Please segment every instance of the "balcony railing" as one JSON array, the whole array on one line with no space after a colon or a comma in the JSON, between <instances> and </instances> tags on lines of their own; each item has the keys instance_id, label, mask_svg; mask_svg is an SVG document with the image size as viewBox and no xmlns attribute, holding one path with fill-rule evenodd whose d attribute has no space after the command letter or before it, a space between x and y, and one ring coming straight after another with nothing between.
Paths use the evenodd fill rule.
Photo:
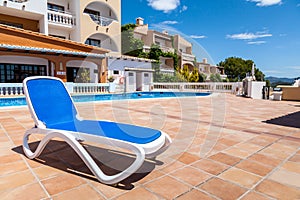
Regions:
<instances>
[{"instance_id":1,"label":"balcony railing","mask_svg":"<svg viewBox=\"0 0 300 200\"><path fill-rule=\"evenodd\" d=\"M169 47L165 46L160 46L161 50L166 53L167 52L175 53L173 52L175 51L174 48Z\"/></svg>"},{"instance_id":2,"label":"balcony railing","mask_svg":"<svg viewBox=\"0 0 300 200\"><path fill-rule=\"evenodd\" d=\"M195 56L191 54L183 53L181 53L183 59L189 61L194 61L195 60Z\"/></svg>"},{"instance_id":3,"label":"balcony railing","mask_svg":"<svg viewBox=\"0 0 300 200\"><path fill-rule=\"evenodd\" d=\"M71 13L63 12L62 12L51 10L48 9L48 21L52 23L66 26L71 28L76 25L76 24L75 15L74 17Z\"/></svg>"},{"instance_id":4,"label":"balcony railing","mask_svg":"<svg viewBox=\"0 0 300 200\"><path fill-rule=\"evenodd\" d=\"M89 15L94 22L101 26L108 26L114 21L115 21L114 19L101 16L91 14L87 13L85 13Z\"/></svg>"}]
</instances>

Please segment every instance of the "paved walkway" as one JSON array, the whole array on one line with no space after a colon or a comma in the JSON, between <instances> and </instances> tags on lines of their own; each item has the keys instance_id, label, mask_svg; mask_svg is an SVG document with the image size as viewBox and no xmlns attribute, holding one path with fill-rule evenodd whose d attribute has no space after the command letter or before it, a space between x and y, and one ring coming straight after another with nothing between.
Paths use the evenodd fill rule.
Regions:
<instances>
[{"instance_id":1,"label":"paved walkway","mask_svg":"<svg viewBox=\"0 0 300 200\"><path fill-rule=\"evenodd\" d=\"M91 119L103 119L136 124L161 129L170 135L173 140L172 146L164 153L153 160L146 160L139 172L131 176L116 187L105 185L98 182L70 147L60 140L50 142L38 159L30 160L23 155L22 148L22 138L25 130L31 128L33 123L26 107L10 109L0 109L0 199L122 199L244 199L300 199L300 102L255 100L227 95L215 95L211 97L166 99L109 102L103 103L82 103L78 104L79 111L83 117L87 117ZM86 144L86 147L98 161L101 168L109 173L124 168L133 158L128 154L123 154L117 149L109 150L104 146L96 146L96 144ZM31 141L33 149L40 137L32 137Z\"/></svg>"}]
</instances>

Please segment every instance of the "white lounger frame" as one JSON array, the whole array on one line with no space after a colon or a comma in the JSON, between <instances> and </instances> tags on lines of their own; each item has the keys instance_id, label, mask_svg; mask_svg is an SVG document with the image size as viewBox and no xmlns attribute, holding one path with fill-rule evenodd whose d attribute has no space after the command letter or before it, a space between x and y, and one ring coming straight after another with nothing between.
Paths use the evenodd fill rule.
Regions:
<instances>
[{"instance_id":1,"label":"white lounger frame","mask_svg":"<svg viewBox=\"0 0 300 200\"><path fill-rule=\"evenodd\" d=\"M24 80L24 91L29 109L37 127L29 130L24 134L23 143L23 149L25 154L28 158L33 159L39 156L42 152L45 147L51 139L55 138L59 138L63 140L69 144L76 152L91 171L97 178L101 182L107 184L114 184L118 183L137 171L140 168L144 161L145 157L152 158L156 156L165 151L172 142L170 137L166 133L162 132L160 137L154 141L146 144L138 144L115 139L95 135L76 132L53 129L47 129L43 123L39 121L33 109L33 107L29 97L27 88L26 83L29 80L43 78L53 79L61 81L60 79L53 77L31 77ZM128 168L117 174L111 176L104 174L87 151L81 144L82 141L84 141L108 145L128 150L132 152L136 155L136 159ZM28 141L31 134L45 134L45 136L40 142L34 153L31 151L28 144ZM74 104L73 99L72 102Z\"/></svg>"}]
</instances>

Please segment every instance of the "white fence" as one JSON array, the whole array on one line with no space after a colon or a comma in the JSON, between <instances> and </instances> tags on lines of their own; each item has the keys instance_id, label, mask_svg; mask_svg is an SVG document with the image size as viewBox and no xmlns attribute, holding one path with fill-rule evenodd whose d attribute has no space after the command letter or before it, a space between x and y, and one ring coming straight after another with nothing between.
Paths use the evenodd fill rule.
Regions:
<instances>
[{"instance_id":1,"label":"white fence","mask_svg":"<svg viewBox=\"0 0 300 200\"><path fill-rule=\"evenodd\" d=\"M114 84L108 83L66 83L67 90L71 93L77 94L96 93L103 93L114 92ZM0 96L17 96L24 95L22 83L0 83Z\"/></svg>"},{"instance_id":2,"label":"white fence","mask_svg":"<svg viewBox=\"0 0 300 200\"><path fill-rule=\"evenodd\" d=\"M240 83L221 83L215 82L217 83L153 83L151 89L153 91L182 91L205 92L219 92L232 93L236 93L241 90L242 84ZM124 92L124 86L113 83L75 83L69 82L65 83L67 88L70 93L74 94L105 93ZM15 96L24 95L22 83L0 83L0 96Z\"/></svg>"},{"instance_id":3,"label":"white fence","mask_svg":"<svg viewBox=\"0 0 300 200\"><path fill-rule=\"evenodd\" d=\"M22 95L24 94L23 90L23 86L22 83L0 83L0 96L15 95L13 96Z\"/></svg>"},{"instance_id":4,"label":"white fence","mask_svg":"<svg viewBox=\"0 0 300 200\"><path fill-rule=\"evenodd\" d=\"M77 83L67 82L66 85L67 88L70 93L74 93L78 94L83 93L103 93L114 92L110 90L111 84L107 83Z\"/></svg>"},{"instance_id":5,"label":"white fence","mask_svg":"<svg viewBox=\"0 0 300 200\"><path fill-rule=\"evenodd\" d=\"M220 92L231 93L235 92L239 89L240 85L239 83L231 83L215 82L211 82L209 83L153 83L153 90L160 91L167 91L165 90L172 91L187 91L206 92Z\"/></svg>"}]
</instances>

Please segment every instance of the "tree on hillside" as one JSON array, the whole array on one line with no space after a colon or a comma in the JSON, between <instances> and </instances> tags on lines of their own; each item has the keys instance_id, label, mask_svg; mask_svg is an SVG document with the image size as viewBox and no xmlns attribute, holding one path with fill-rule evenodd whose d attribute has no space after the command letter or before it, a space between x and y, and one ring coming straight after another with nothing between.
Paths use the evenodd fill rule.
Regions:
<instances>
[{"instance_id":1,"label":"tree on hillside","mask_svg":"<svg viewBox=\"0 0 300 200\"><path fill-rule=\"evenodd\" d=\"M235 57L228 57L230 58L226 58L225 61L221 61L218 65L224 67L225 72L230 82L240 81L245 78L247 73L251 74L252 66L254 62L255 61L249 60L245 60L241 58ZM256 80L261 81L263 81L265 76L257 67L255 70L255 74Z\"/></svg>"},{"instance_id":2,"label":"tree on hillside","mask_svg":"<svg viewBox=\"0 0 300 200\"><path fill-rule=\"evenodd\" d=\"M122 54L132 56L139 57L143 52L143 48L144 44L142 40L135 38L134 37L134 28L137 26L134 24L126 24L121 27L121 48Z\"/></svg>"}]
</instances>

